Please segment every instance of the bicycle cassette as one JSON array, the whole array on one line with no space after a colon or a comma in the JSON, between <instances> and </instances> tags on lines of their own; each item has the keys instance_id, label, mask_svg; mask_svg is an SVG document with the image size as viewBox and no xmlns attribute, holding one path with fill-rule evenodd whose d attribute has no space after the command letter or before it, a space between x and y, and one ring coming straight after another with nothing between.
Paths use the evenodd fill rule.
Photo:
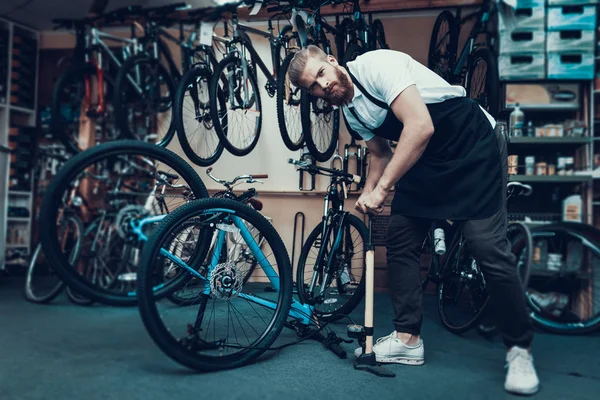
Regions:
<instances>
[{"instance_id":1,"label":"bicycle cassette","mask_svg":"<svg viewBox=\"0 0 600 400\"><path fill-rule=\"evenodd\" d=\"M117 232L119 236L123 239L127 239L131 237L132 233L132 227L131 222L135 220L142 219L146 217L151 213L142 206L140 205L127 205L120 210L115 219L115 224L117 228Z\"/></svg>"}]
</instances>

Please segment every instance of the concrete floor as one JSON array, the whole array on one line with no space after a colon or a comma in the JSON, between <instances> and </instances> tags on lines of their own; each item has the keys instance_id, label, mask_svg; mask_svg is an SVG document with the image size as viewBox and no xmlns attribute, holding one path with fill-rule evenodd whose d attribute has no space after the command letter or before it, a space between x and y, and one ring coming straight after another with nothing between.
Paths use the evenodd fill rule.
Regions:
<instances>
[{"instance_id":1,"label":"concrete floor","mask_svg":"<svg viewBox=\"0 0 600 400\"><path fill-rule=\"evenodd\" d=\"M342 344L349 352L349 358L344 360L327 351L317 342L309 341L274 352L269 352L252 365L234 370L201 374L190 371L171 361L153 343L144 329L136 308L115 308L96 305L88 308L72 305L63 294L51 304L46 306L27 303L22 294L23 278L0 278L0 400L76 399L105 400L218 398L223 399L305 399L312 398L335 399L502 399L515 397L504 393L504 351L500 338L484 339L473 331L459 337L445 330L439 321L434 296L426 296L423 333L426 349L426 365L418 367L394 365L387 367L396 373L396 378L380 378L353 369L353 344ZM600 388L600 333L579 338L538 333L534 343L534 354L543 389L534 398L545 399L598 399ZM377 293L375 299L376 338L391 333L391 309L387 293ZM297 338L292 331L284 330L275 345L293 341ZM362 304L352 316L361 322ZM346 333L344 323L333 327L341 334Z\"/></svg>"}]
</instances>

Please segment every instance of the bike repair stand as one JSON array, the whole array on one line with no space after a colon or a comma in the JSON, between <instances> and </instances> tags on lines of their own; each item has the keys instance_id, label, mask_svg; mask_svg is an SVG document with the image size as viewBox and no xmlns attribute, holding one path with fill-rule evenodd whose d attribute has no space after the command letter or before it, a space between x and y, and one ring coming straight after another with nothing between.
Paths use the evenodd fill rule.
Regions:
<instances>
[{"instance_id":1,"label":"bike repair stand","mask_svg":"<svg viewBox=\"0 0 600 400\"><path fill-rule=\"evenodd\" d=\"M364 326L358 325L348 325L348 336L357 339L362 349L362 353L355 362L354 367L355 369L369 372L381 377L396 377L394 373L378 365L376 361L376 356L373 350L373 335L374 331L373 324L373 308L374 286L374 247L372 243L372 219L369 214L368 221L368 237L366 259L366 278L365 309Z\"/></svg>"}]
</instances>

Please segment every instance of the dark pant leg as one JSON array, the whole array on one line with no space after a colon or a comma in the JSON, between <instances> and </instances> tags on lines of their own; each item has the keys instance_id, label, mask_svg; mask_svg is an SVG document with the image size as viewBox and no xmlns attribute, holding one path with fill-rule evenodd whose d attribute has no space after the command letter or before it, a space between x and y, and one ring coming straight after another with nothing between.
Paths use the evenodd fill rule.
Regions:
<instances>
[{"instance_id":1,"label":"dark pant leg","mask_svg":"<svg viewBox=\"0 0 600 400\"><path fill-rule=\"evenodd\" d=\"M420 265L420 256L421 248L431 221L420 219L410 218L400 215L392 215L387 230L387 241L386 245L387 251L388 283L395 317L393 321L396 331L416 335L420 334L422 319L422 295Z\"/></svg>"},{"instance_id":2,"label":"dark pant leg","mask_svg":"<svg viewBox=\"0 0 600 400\"><path fill-rule=\"evenodd\" d=\"M494 216L484 219L465 222L464 231L468 247L483 272L491 297L490 304L494 319L503 336L505 344L509 347L516 345L523 347L529 347L533 336L533 329L528 315L524 291L519 280L516 265L516 259L510 249L510 245L506 235L507 222L506 199L507 167L507 156L505 139L496 132L501 157L503 181L502 204L500 209Z\"/></svg>"}]
</instances>

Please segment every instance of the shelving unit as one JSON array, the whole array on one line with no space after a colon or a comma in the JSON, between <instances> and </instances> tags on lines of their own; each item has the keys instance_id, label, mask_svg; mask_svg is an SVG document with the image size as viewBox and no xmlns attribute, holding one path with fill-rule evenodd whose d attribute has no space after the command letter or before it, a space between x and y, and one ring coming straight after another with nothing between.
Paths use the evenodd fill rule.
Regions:
<instances>
[{"instance_id":1,"label":"shelving unit","mask_svg":"<svg viewBox=\"0 0 600 400\"><path fill-rule=\"evenodd\" d=\"M551 176L529 175L512 175L510 178L511 181L516 181L524 183L554 183L552 184L561 183L591 183L593 179L591 175L555 175Z\"/></svg>"},{"instance_id":2,"label":"shelving unit","mask_svg":"<svg viewBox=\"0 0 600 400\"><path fill-rule=\"evenodd\" d=\"M0 270L6 269L10 256L16 254L26 257L30 253L31 220L33 212L32 205L32 177L33 151L36 138L35 130L37 115L37 96L39 52L39 32L8 20L0 19L0 144L6 151L0 151Z\"/></svg>"}]
</instances>

